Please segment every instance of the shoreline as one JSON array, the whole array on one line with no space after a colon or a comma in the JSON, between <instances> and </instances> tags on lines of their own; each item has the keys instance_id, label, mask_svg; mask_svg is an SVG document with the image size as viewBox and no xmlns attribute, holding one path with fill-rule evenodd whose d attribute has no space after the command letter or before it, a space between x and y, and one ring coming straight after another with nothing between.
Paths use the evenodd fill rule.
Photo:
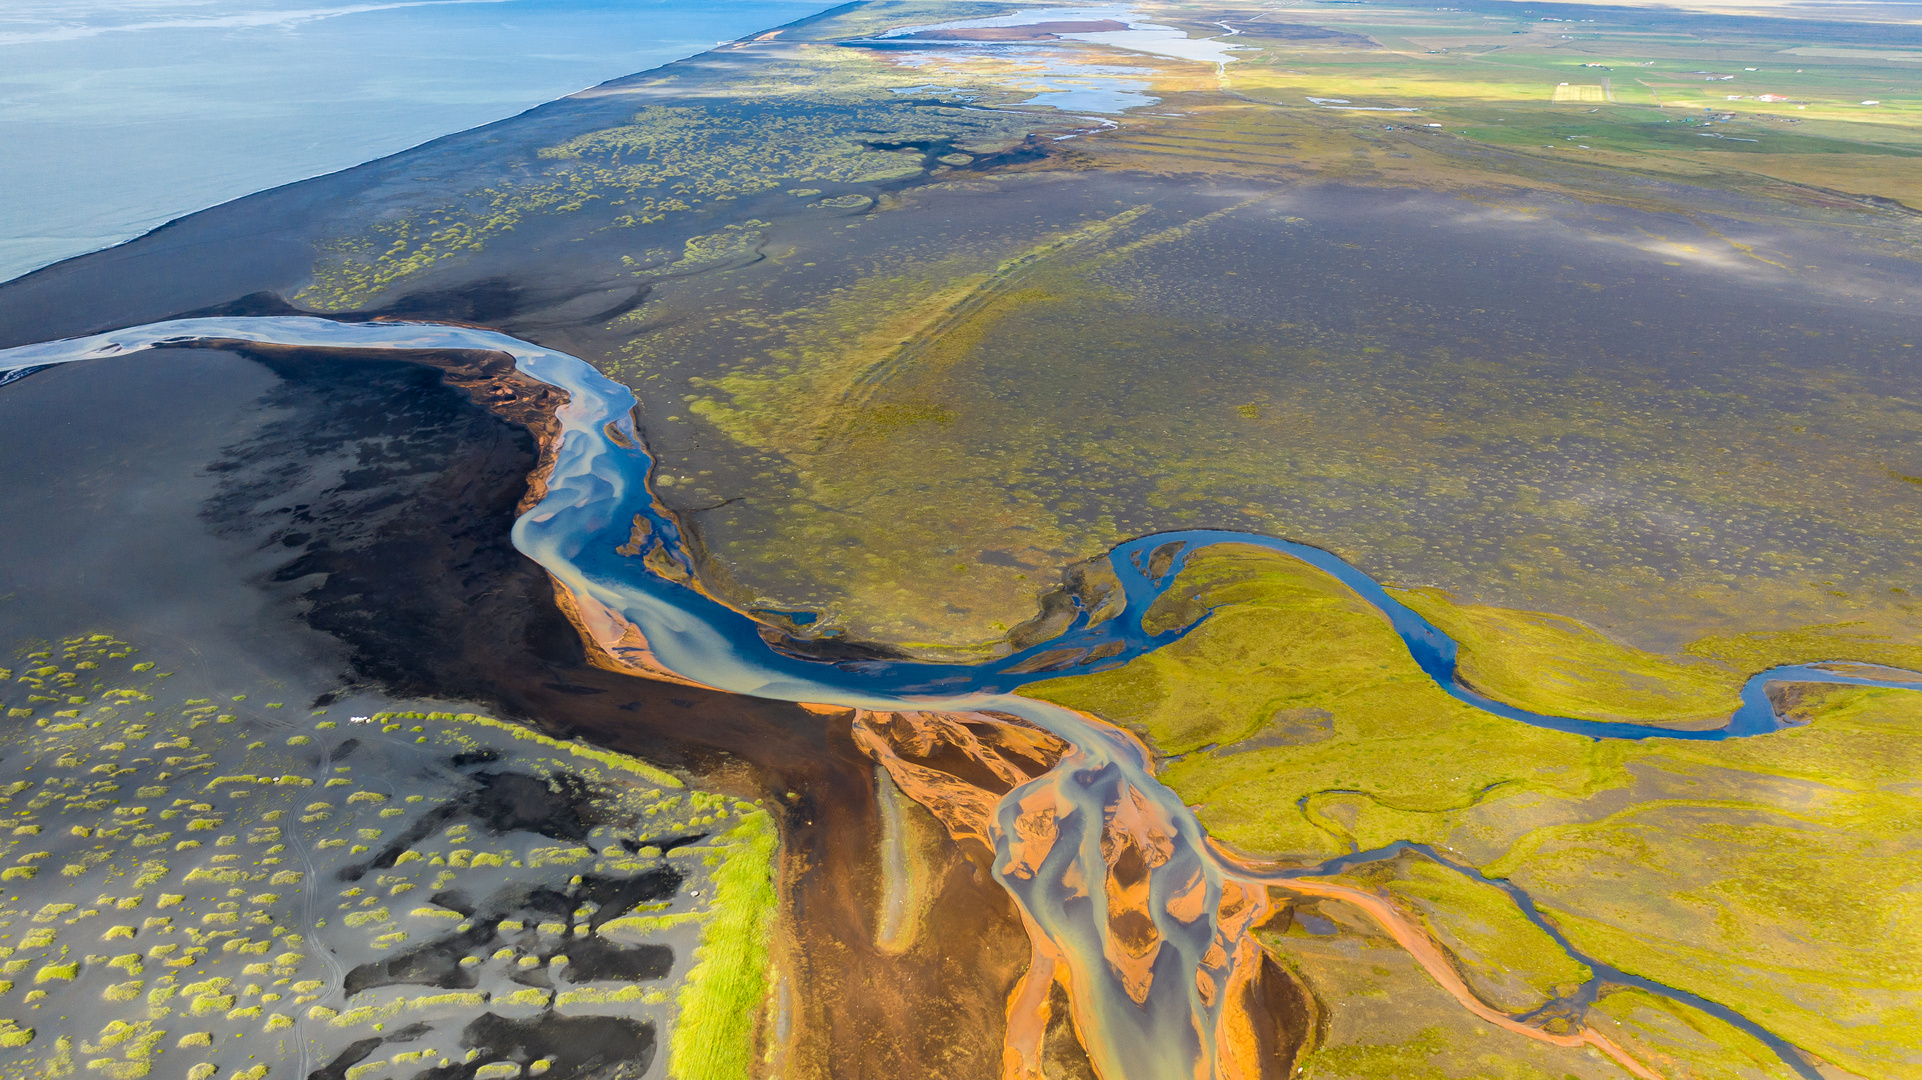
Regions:
<instances>
[{"instance_id":1,"label":"shoreline","mask_svg":"<svg viewBox=\"0 0 1922 1080\"><path fill-rule=\"evenodd\" d=\"M80 192L27 182L74 164L68 146L49 145L32 130L52 121L77 132L125 131L120 107L71 87L40 87L0 120L15 128L20 162L54 160L0 179L25 203L0 250L0 284L11 283L65 263L133 243L188 218L255 195L353 170L734 44L819 18L841 5L768 2L746 12L676 10L666 3L625 12L610 4L588 10L520 11L514 41L544 54L511 67L512 76L480 79L458 53L424 56L398 75L364 40L374 25L400 19L399 27L470 41L500 34L481 13L349 11L305 25L303 47L275 40L265 25L227 30L254 47L198 45L223 81L218 95L193 74L170 71L159 80L172 92L167 115L140 123L127 164L147 179L132 189L106 176L83 179ZM205 34L188 18L169 23L163 10L149 24L94 26L90 52L80 53L66 40L37 41L20 34L0 47L24 69L77 80L96 80L107 74L153 78L142 50L170 50L160 42ZM345 126L312 145L285 145L318 120L341 122L339 98L321 112L312 101L310 83L324 62L329 93L347 92ZM241 116L226 103L235 90L255 103ZM580 86L567 73L584 67L588 76L614 71L599 81ZM436 74L441 94L422 100ZM229 175L251 186L238 188L222 182ZM268 68L265 55L282 61Z\"/></svg>"}]
</instances>

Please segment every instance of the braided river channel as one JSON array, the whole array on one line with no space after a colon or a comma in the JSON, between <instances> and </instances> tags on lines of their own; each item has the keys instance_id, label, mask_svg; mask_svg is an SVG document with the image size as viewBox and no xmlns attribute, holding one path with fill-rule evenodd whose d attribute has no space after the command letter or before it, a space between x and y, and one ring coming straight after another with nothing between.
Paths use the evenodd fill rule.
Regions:
<instances>
[{"instance_id":1,"label":"braided river channel","mask_svg":"<svg viewBox=\"0 0 1922 1080\"><path fill-rule=\"evenodd\" d=\"M155 349L220 346L224 341L362 350L481 350L509 353L522 373L567 392L545 494L514 526L513 542L564 587L588 633L613 656L639 657L655 670L738 694L881 711L1013 714L1065 740L1070 748L1052 769L1002 795L991 830L996 874L1018 905L1035 943L1037 963L1065 965L1077 1027L1103 1080L1251 1076L1234 1052L1223 1008L1262 960L1251 931L1267 912L1267 885L1351 901L1375 918L1466 1006L1489 1021L1559 1045L1594 1045L1640 1077L1656 1077L1593 1029L1555 1035L1476 1002L1424 935L1363 889L1317 880L1366 861L1396 857L1408 844L1343 856L1317 868L1279 870L1239 865L1210 843L1192 811L1156 780L1150 756L1136 738L1097 719L1012 692L1037 676L1020 666L1043 651L1096 650L1113 666L1168 644L1193 627L1147 634L1142 618L1195 550L1222 542L1250 544L1289 554L1339 578L1386 617L1420 665L1449 695L1515 721L1595 738L1716 740L1761 735L1783 727L1765 692L1772 682L1816 682L1922 689L1922 683L1883 681L1822 665L1786 665L1756 674L1743 688L1742 705L1722 728L1689 731L1534 714L1477 694L1456 676L1457 644L1369 578L1325 550L1254 534L1220 531L1173 532L1129 540L1108 556L1127 599L1121 614L1093 624L1085 611L1058 637L992 662L964 665L889 660L819 661L770 647L758 621L648 567L673 564L690 577L694 568L675 521L649 488L654 464L635 425L635 396L579 358L483 329L427 323L335 321L310 317L178 319L0 351L0 386L49 365ZM1146 857L1148 938L1157 944L1135 964L1114 941L1109 892L1088 885L1109 879L1116 836L1125 833ZM1586 1005L1602 981L1634 985L1708 1011L1766 1042L1801 1076L1818 1078L1803 1055L1746 1017L1681 990L1661 986L1579 956L1518 888L1499 881L1529 918L1598 974L1569 1004ZM1418 848L1442 865L1480 880L1475 871ZM1047 843L1036 844L1036 821L1045 823Z\"/></svg>"}]
</instances>

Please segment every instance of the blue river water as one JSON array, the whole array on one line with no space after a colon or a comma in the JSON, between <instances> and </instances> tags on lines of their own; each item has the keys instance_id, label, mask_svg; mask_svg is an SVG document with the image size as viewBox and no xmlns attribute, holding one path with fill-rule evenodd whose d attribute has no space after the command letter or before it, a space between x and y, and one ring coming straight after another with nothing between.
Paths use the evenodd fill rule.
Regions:
<instances>
[{"instance_id":1,"label":"blue river water","mask_svg":"<svg viewBox=\"0 0 1922 1080\"><path fill-rule=\"evenodd\" d=\"M1225 889L1334 872L1359 861L1390 857L1408 845L1350 856L1304 871L1253 871L1218 858L1192 811L1158 781L1143 746L1121 731L1079 713L1013 693L1037 674L1015 669L1044 652L1120 646L1097 665L1114 666L1175 641L1193 627L1147 633L1143 617L1193 552L1220 542L1250 544L1292 555L1340 579L1387 618L1424 671L1459 701L1516 721L1593 738L1710 740L1759 736L1782 727L1765 694L1769 682L1788 681L1922 689L1922 682L1883 681L1806 664L1772 668L1748 680L1740 707L1724 726L1701 732L1528 713L1479 694L1456 677L1457 644L1365 575L1322 549L1249 533L1194 530L1143 537L1118 546L1109 557L1127 601L1120 614L1095 624L1085 611L1057 638L995 661L968 666L895 660L821 662L771 648L755 619L644 567L642 559L615 550L640 535L644 556L694 569L675 520L651 491L653 461L637 428L634 395L576 357L478 328L399 322L345 323L310 317L182 319L0 351L0 384L43 366L150 349L241 341L359 349L484 349L509 353L523 373L567 391L569 401L556 413L563 429L544 497L515 523L513 541L572 594L587 632L617 657L643 639L654 663L706 685L746 695L884 710L1000 711L1017 715L1065 739L1072 748L1052 771L1004 795L996 813L997 875L1033 925L1065 957L1079 1031L1100 1074L1114 1080L1219 1074L1214 1056L1222 1001L1198 988L1197 974L1223 973L1221 906ZM1112 869L1105 850L1130 806L1150 827L1149 913L1157 942L1151 987L1130 986L1111 961L1107 895L1096 883ZM1638 986L1702 1008L1757 1035L1809 1080L1816 1076L1801 1055L1759 1025L1713 1002L1584 959L1603 980ZM1052 801L1046 819L1056 838L1039 866L1028 866L1016 849L1026 807ZM1572 955L1574 951L1520 889L1495 881ZM1201 914L1185 919L1171 910L1197 879L1206 885ZM1153 554L1168 544L1178 546L1156 575Z\"/></svg>"}]
</instances>

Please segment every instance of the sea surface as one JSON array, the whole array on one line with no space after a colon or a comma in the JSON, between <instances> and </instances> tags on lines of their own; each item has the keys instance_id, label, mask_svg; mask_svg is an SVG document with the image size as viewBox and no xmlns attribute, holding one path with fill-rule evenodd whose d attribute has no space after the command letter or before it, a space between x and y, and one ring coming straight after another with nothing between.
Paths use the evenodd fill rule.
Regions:
<instances>
[{"instance_id":1,"label":"sea surface","mask_svg":"<svg viewBox=\"0 0 1922 1080\"><path fill-rule=\"evenodd\" d=\"M254 192L353 165L516 113L589 86L702 52L717 43L796 20L832 5L819 0L236 0L4 0L0 13L0 281L140 235L174 218Z\"/></svg>"}]
</instances>

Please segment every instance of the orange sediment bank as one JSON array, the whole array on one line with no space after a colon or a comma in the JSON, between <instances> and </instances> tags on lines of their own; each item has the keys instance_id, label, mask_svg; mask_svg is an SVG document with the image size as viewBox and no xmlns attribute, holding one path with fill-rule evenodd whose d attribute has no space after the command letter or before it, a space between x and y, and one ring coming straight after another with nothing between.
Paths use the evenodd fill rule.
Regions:
<instances>
[{"instance_id":1,"label":"orange sediment bank","mask_svg":"<svg viewBox=\"0 0 1922 1080\"><path fill-rule=\"evenodd\" d=\"M527 487L515 514L526 514L545 497L561 440L562 426L556 414L569 400L566 392L522 374L507 354L482 354L487 358L472 375L452 363L438 362L447 380L465 388L491 411L525 427L536 437L539 459L526 481ZM637 677L712 690L717 689L674 672L658 659L639 629L597 601L576 595L563 581L549 574L556 605L580 635L591 666ZM646 535L641 531L642 519L637 518L635 534L629 541L638 550ZM608 436L619 445L630 445L609 423ZM646 560L651 571L660 572L653 560Z\"/></svg>"},{"instance_id":2,"label":"orange sediment bank","mask_svg":"<svg viewBox=\"0 0 1922 1080\"><path fill-rule=\"evenodd\" d=\"M957 840L995 851L997 839L1006 847L998 872L1012 880L1032 880L1060 841L1059 822L1074 809L1053 783L1028 786L1011 809L1003 807L1013 789L1051 773L1072 745L1014 716L997 713L878 712L859 710L852 721L855 744L887 770L900 789L932 812ZM1079 895L1102 889L1107 914L1101 956L1135 1005L1147 1002L1163 940L1151 909L1150 874L1167 863L1175 849L1172 827L1143 794L1127 786L1101 816L1100 869L1071 862L1061 883ZM1211 1051L1196 1063L1198 1080L1254 1080L1282 1074L1300 1040L1278 1054L1272 1016L1258 1016L1250 1004L1265 1000L1256 991L1266 960L1251 931L1276 913L1265 887L1231 880L1223 884L1213 910L1215 934L1196 974L1196 993L1217 1017ZM1072 961L1024 908L1020 912L1031 946L1030 964L1008 995L1002 1073L1004 1080L1041 1080L1049 1030L1056 1020L1051 990L1058 985L1066 999L1073 1032L1084 1048L1100 1019L1075 984ZM1190 926L1210 913L1208 879L1198 870L1165 905L1168 914Z\"/></svg>"},{"instance_id":3,"label":"orange sediment bank","mask_svg":"<svg viewBox=\"0 0 1922 1080\"><path fill-rule=\"evenodd\" d=\"M598 668L643 678L712 690L718 689L680 675L659 661L638 629L616 613L594 600L577 596L564 583L550 575L557 606L574 627L586 647L588 663Z\"/></svg>"},{"instance_id":4,"label":"orange sediment bank","mask_svg":"<svg viewBox=\"0 0 1922 1080\"><path fill-rule=\"evenodd\" d=\"M1219 1080L1251 1080L1286 1072L1274 1049L1276 1041L1249 1006L1266 959L1252 932L1279 913L1263 885L1229 879L1222 881L1214 912L1214 935L1195 973L1195 989L1204 1006L1216 1012L1211 1073L1203 1060L1196 1067ZM1174 852L1173 826L1141 792L1125 784L1119 796L1104 812L1100 845L1105 871L1103 887L1107 918L1103 955L1136 1005L1145 1003L1152 988L1154 965L1163 942L1151 909L1150 874L1167 863ZM1009 845L1009 874L1032 877L1053 848L1056 820L1065 810L1050 787L1023 798ZM1162 908L1179 923L1193 925L1209 913L1208 877L1197 868ZM1088 713L1078 713L1085 721L1130 744L1143 762L1153 758L1134 733L1115 727ZM1049 969L1073 1003L1077 1002L1065 962L1050 954ZM1045 985L1039 991L1043 1006L1018 1027L1024 1031L1046 1029ZM1010 1001L1010 1041L1017 1030L1015 1001ZM1077 1017L1077 1030L1092 1019Z\"/></svg>"},{"instance_id":5,"label":"orange sediment bank","mask_svg":"<svg viewBox=\"0 0 1922 1080\"><path fill-rule=\"evenodd\" d=\"M994 816L1003 796L1017 786L1048 772L1071 747L1064 740L1011 716L982 713L878 712L856 709L852 725L856 746L886 769L899 789L934 814L957 842L978 845L992 858L994 851ZM1008 995L1002 1071L1003 1080L1042 1080L1045 1041L1052 1017L1051 988L1058 984L1075 1000L1068 965L1058 947L1022 909L1021 918L1030 943L1031 962ZM1012 850L1020 851L1025 844L1045 845L1034 857L1036 864L1052 844L1052 809L1024 804ZM1073 1017L1077 1039L1085 1043L1078 1017ZM1037 799L1052 802L1045 791Z\"/></svg>"},{"instance_id":6,"label":"orange sediment bank","mask_svg":"<svg viewBox=\"0 0 1922 1080\"><path fill-rule=\"evenodd\" d=\"M1031 943L1031 962L1010 994L1007 1002L1002 1072L1003 1080L1043 1080L1043 1054L1047 1032L1052 1019L1051 988L1058 983L1073 1000L1071 977L1058 948L1023 911L1022 921ZM1085 1038L1076 1024L1075 1037L1085 1046Z\"/></svg>"},{"instance_id":7,"label":"orange sediment bank","mask_svg":"<svg viewBox=\"0 0 1922 1080\"><path fill-rule=\"evenodd\" d=\"M1260 1078L1273 1072L1263 1053L1263 1039L1246 1001L1264 970L1262 949L1252 933L1275 913L1267 891L1230 880L1223 883L1217 914L1217 933L1196 974L1198 989L1207 1005L1220 1006L1215 1034L1216 1074L1222 1077Z\"/></svg>"},{"instance_id":8,"label":"orange sediment bank","mask_svg":"<svg viewBox=\"0 0 1922 1080\"><path fill-rule=\"evenodd\" d=\"M1254 936L1254 931L1285 909L1287 896L1326 898L1350 904L1370 916L1445 990L1478 1018L1523 1036L1560 1047L1593 1046L1640 1080L1665 1079L1593 1027L1560 1035L1501 1013L1476 997L1440 945L1389 900L1357 887L1304 879L1275 883L1210 841L1215 866L1223 872L1214 911L1214 934L1194 973L1196 997L1216 1018L1209 1052L1196 1064L1198 1080L1256 1080L1285 1073L1306 1047L1307 1031L1291 1044L1273 1032L1275 988L1262 985L1264 979L1288 980ZM1075 747L1017 717L996 713L882 712L855 710L852 723L855 745L885 768L901 790L935 815L957 841L1006 850L998 871L1010 880L1030 880L1039 873L1059 839L1059 822L1073 807L1049 782L1026 787L1013 807L1002 806L1014 789L1051 772ZM1061 884L1082 895L1099 888L1107 904L1101 956L1136 1005L1146 1002L1163 941L1150 906L1149 875L1170 860L1172 828L1149 799L1125 784L1102 813L1101 869L1071 863ZM1072 961L1023 908L1020 915L1031 945L1030 965L1008 994L1002 1080L1040 1080L1053 1012L1051 989L1058 984L1066 996L1074 1032L1084 1048L1099 1017L1090 1014L1071 973ZM1198 869L1163 902L1165 913L1186 926L1209 914L1208 877ZM810 712L843 713L833 706L811 706Z\"/></svg>"},{"instance_id":9,"label":"orange sediment bank","mask_svg":"<svg viewBox=\"0 0 1922 1080\"><path fill-rule=\"evenodd\" d=\"M900 789L935 815L957 841L976 841L992 854L995 846L991 834L995 810L1005 793L1049 771L1070 746L1063 740L1011 715L982 713L880 712L856 710L852 730L857 747L887 769Z\"/></svg>"},{"instance_id":10,"label":"orange sediment bank","mask_svg":"<svg viewBox=\"0 0 1922 1080\"><path fill-rule=\"evenodd\" d=\"M1104 937L1104 957L1120 976L1124 989L1137 1005L1145 1003L1153 982L1153 963L1163 940L1150 912L1149 890L1152 871L1166 864L1175 850L1171 836L1145 799L1135 789L1127 788L1105 816L1101 841L1102 854L1107 868L1103 884L1107 911L1107 931ZM1194 886L1203 884L1198 874ZM1040 858L1032 860L1038 869Z\"/></svg>"}]
</instances>

